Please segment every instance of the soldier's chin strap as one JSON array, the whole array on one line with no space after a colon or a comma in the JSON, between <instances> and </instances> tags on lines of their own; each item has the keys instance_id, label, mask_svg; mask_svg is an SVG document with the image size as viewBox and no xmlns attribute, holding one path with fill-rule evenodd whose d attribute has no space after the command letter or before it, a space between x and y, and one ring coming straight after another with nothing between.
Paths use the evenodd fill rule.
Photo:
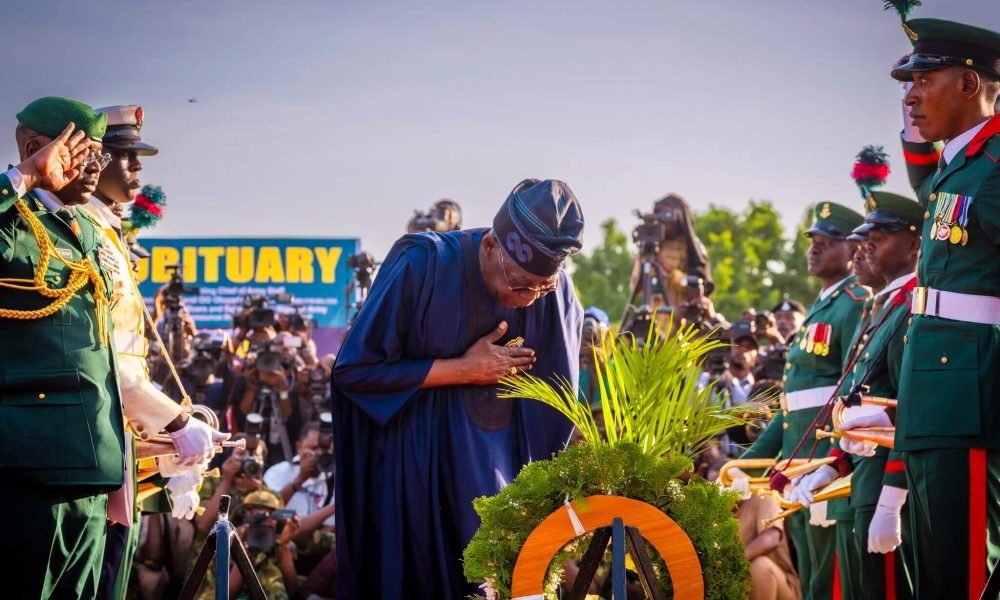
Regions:
<instances>
[{"instance_id":1,"label":"soldier's chin strap","mask_svg":"<svg viewBox=\"0 0 1000 600\"><path fill-rule=\"evenodd\" d=\"M182 396L181 405L191 406L193 403L182 384L180 377L168 353L161 353L162 358L165 359L176 385ZM162 339L147 307L144 300L140 302L147 322L155 338L162 349L166 347Z\"/></svg>"}]
</instances>

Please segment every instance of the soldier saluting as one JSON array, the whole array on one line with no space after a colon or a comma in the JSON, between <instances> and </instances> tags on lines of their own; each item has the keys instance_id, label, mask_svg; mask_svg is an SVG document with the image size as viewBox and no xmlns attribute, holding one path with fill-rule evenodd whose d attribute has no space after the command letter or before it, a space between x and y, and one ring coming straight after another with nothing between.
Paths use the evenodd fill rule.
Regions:
<instances>
[{"instance_id":1,"label":"soldier saluting","mask_svg":"<svg viewBox=\"0 0 1000 600\"><path fill-rule=\"evenodd\" d=\"M95 596L105 539L108 492L122 487L124 479L124 445L122 413L110 327L110 278L100 259L100 245L94 223L75 205L65 204L52 193L72 185L92 192L108 156L99 152L107 118L83 103L49 96L32 102L18 114L17 141L22 163L0 175L0 340L0 452L0 493L17 512L16 518L8 519L0 547L0 578L13 584L4 591L7 598L78 598Z\"/></svg>"},{"instance_id":2,"label":"soldier saluting","mask_svg":"<svg viewBox=\"0 0 1000 600\"><path fill-rule=\"evenodd\" d=\"M905 21L904 29L915 47L908 61L892 70L892 77L906 83L904 147L911 183L925 209L911 323L902 362L894 448L902 451L908 481L910 513L916 563L915 596L920 598L979 597L999 550L995 542L1000 533L1000 496L997 489L1000 470L1000 383L996 378L1000 364L1000 122L994 108L1000 88L1000 33L936 18ZM888 424L884 416L858 426ZM939 153L933 142L946 142Z\"/></svg>"}]
</instances>

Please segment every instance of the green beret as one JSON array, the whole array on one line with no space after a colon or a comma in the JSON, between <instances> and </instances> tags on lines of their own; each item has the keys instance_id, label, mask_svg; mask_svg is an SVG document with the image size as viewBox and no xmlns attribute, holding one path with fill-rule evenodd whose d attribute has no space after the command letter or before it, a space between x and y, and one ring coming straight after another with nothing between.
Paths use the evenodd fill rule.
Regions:
<instances>
[{"instance_id":1,"label":"green beret","mask_svg":"<svg viewBox=\"0 0 1000 600\"><path fill-rule=\"evenodd\" d=\"M895 68L891 73L892 77L901 81L910 81L914 72L929 71L951 66L971 68L1000 78L1000 33L986 29L947 20L925 18L909 20L903 23L903 28L913 45L913 51L908 62Z\"/></svg>"},{"instance_id":2,"label":"green beret","mask_svg":"<svg viewBox=\"0 0 1000 600\"><path fill-rule=\"evenodd\" d=\"M852 231L864 222L864 217L858 213L844 206L830 202L823 202L816 205L814 212L815 219L813 224L805 233L808 237L817 234L839 240L846 240Z\"/></svg>"},{"instance_id":3,"label":"green beret","mask_svg":"<svg viewBox=\"0 0 1000 600\"><path fill-rule=\"evenodd\" d=\"M100 139L105 135L107 115L97 113L92 107L77 101L60 97L43 97L30 103L16 115L18 122L22 125L49 137L58 137L70 122L75 124L77 130L83 130L88 137Z\"/></svg>"},{"instance_id":4,"label":"green beret","mask_svg":"<svg viewBox=\"0 0 1000 600\"><path fill-rule=\"evenodd\" d=\"M888 192L876 191L870 193L866 205L867 213L864 224L854 230L855 233L865 235L871 232L908 232L915 236L920 236L924 217L924 209L916 200L900 195Z\"/></svg>"}]
</instances>

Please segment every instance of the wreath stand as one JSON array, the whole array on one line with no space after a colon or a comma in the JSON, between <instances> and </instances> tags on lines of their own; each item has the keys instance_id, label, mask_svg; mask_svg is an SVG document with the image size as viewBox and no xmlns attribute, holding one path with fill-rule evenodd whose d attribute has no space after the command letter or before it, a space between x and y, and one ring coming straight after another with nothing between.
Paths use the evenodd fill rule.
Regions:
<instances>
[{"instance_id":1,"label":"wreath stand","mask_svg":"<svg viewBox=\"0 0 1000 600\"><path fill-rule=\"evenodd\" d=\"M568 598L572 600L583 600L609 543L612 551L612 591L614 600L625 600L626 553L631 555L639 573L640 582L648 599L661 600L666 597L659 587L645 545L647 541L659 553L667 568L673 588L675 600L704 600L704 582L700 563L692 542L679 525L655 507L640 501L617 496L590 496L580 502L568 503L548 516L529 535L519 554L512 574L511 593L513 600L542 600L546 572L555 555L571 540L588 532L593 532L593 538L581 561L579 574Z\"/></svg>"}]
</instances>

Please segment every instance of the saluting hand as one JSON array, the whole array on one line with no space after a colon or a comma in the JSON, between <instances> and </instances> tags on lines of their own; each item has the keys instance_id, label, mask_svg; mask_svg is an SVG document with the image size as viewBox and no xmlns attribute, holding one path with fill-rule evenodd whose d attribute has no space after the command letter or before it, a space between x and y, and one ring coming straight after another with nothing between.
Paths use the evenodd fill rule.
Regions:
<instances>
[{"instance_id":1,"label":"saluting hand","mask_svg":"<svg viewBox=\"0 0 1000 600\"><path fill-rule=\"evenodd\" d=\"M533 367L536 357L534 350L523 347L502 347L494 344L507 332L507 321L502 321L496 329L481 338L467 349L461 360L466 382L477 385L489 385L496 384L502 377L529 370Z\"/></svg>"},{"instance_id":2,"label":"saluting hand","mask_svg":"<svg viewBox=\"0 0 1000 600\"><path fill-rule=\"evenodd\" d=\"M27 190L39 188L51 191L59 191L79 175L79 168L90 151L90 142L82 129L73 134L75 125L70 122L59 136L30 156L17 167L24 178L24 183Z\"/></svg>"}]
</instances>

